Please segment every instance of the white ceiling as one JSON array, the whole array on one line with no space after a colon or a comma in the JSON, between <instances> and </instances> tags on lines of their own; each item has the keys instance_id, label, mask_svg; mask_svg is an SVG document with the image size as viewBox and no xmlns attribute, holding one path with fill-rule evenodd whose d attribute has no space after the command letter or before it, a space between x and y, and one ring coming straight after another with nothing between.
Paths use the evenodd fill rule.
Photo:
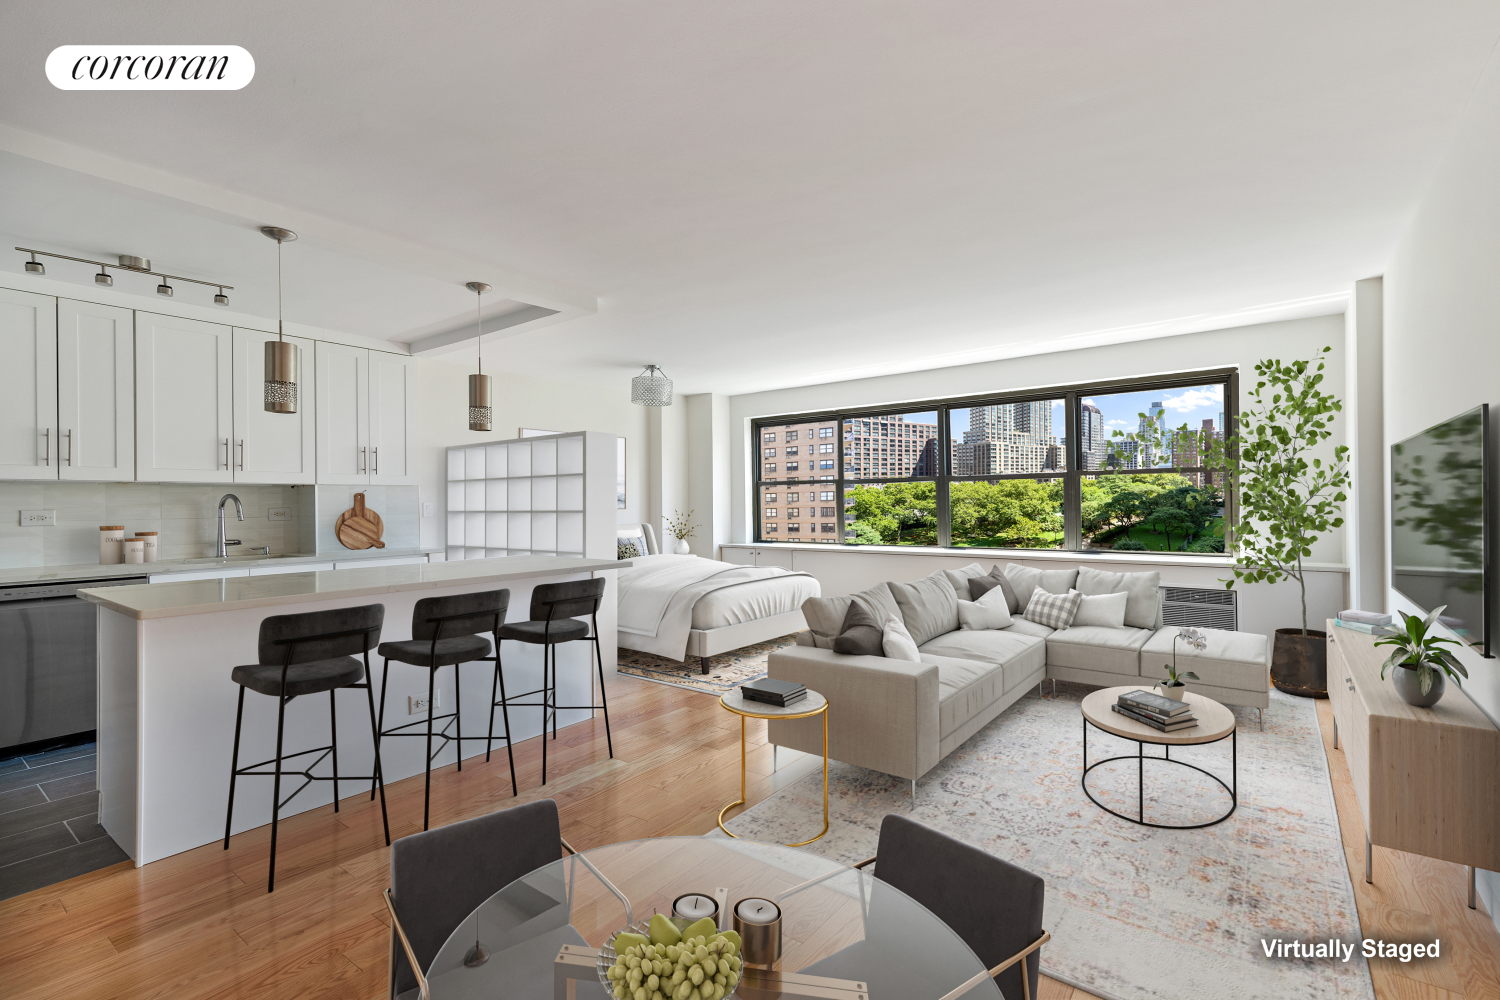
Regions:
<instances>
[{"instance_id":1,"label":"white ceiling","mask_svg":"<svg viewBox=\"0 0 1500 1000\"><path fill-rule=\"evenodd\" d=\"M494 340L505 369L615 385L647 361L664 365L683 391L738 392L1132 339L1284 311L1328 311L1353 279L1380 273L1500 34L1500 5L1490 0L1277 0L1231 5L1188 0L887 3L868 0L771 0L735 6L694 2L235 3L146 0L132 4L8 4L0 14L0 124L11 126L0 162L0 234L61 248L140 253L195 277L193 268L238 285L240 309L274 302L274 259L255 225L300 223L306 239L288 247L288 319L401 342L463 322L473 302L461 282L486 277L517 301L568 304L563 320ZM256 80L240 92L60 92L45 81L42 62L53 46L86 42L240 44L256 57ZM20 269L6 249L0 270Z\"/></svg>"}]
</instances>

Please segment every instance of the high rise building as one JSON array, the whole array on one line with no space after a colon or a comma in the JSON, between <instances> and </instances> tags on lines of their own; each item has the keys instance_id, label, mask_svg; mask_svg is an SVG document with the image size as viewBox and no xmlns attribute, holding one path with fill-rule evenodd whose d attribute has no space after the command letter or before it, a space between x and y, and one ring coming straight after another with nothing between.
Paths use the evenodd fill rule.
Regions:
<instances>
[{"instance_id":1,"label":"high rise building","mask_svg":"<svg viewBox=\"0 0 1500 1000\"><path fill-rule=\"evenodd\" d=\"M1139 467L1150 468L1162 461L1166 456L1154 454L1153 438L1157 435L1165 434L1165 410L1161 401L1151 402L1146 412L1140 415L1138 428L1139 452Z\"/></svg>"},{"instance_id":2,"label":"high rise building","mask_svg":"<svg viewBox=\"0 0 1500 1000\"><path fill-rule=\"evenodd\" d=\"M810 422L760 427L758 444L759 450L761 518L761 538L765 540L840 543L842 518L836 506L837 444L838 423L831 419Z\"/></svg>"},{"instance_id":3,"label":"high rise building","mask_svg":"<svg viewBox=\"0 0 1500 1000\"><path fill-rule=\"evenodd\" d=\"M1081 408L1079 426L1081 466L1084 470L1098 470L1104 467L1105 443L1105 433L1102 410L1092 404L1084 403Z\"/></svg>"},{"instance_id":4,"label":"high rise building","mask_svg":"<svg viewBox=\"0 0 1500 1000\"><path fill-rule=\"evenodd\" d=\"M1041 400L1022 403L974 407L969 410L969 427L954 447L954 471L955 475L976 476L1035 472L1062 468L1058 438L1052 432L1052 400Z\"/></svg>"}]
</instances>

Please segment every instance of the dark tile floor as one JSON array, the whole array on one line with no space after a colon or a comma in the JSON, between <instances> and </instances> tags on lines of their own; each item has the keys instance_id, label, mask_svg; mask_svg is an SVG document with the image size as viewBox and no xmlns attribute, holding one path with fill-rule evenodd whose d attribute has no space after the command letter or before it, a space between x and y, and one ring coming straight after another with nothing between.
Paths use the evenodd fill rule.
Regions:
<instances>
[{"instance_id":1,"label":"dark tile floor","mask_svg":"<svg viewBox=\"0 0 1500 1000\"><path fill-rule=\"evenodd\" d=\"M90 743L0 760L0 899L6 899L126 860L127 856L97 823L96 746Z\"/></svg>"}]
</instances>

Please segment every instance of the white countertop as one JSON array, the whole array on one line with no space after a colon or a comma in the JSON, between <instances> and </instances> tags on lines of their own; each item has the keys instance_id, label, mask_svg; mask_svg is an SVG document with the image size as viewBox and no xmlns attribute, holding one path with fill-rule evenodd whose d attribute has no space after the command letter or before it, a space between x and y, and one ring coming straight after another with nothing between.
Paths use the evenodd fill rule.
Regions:
<instances>
[{"instance_id":1,"label":"white countertop","mask_svg":"<svg viewBox=\"0 0 1500 1000\"><path fill-rule=\"evenodd\" d=\"M78 590L79 597L138 620L244 609L290 605L348 597L373 596L392 592L429 590L469 584L479 585L514 580L618 569L631 565L630 561L550 556L519 556L511 557L234 578L186 581Z\"/></svg>"},{"instance_id":2,"label":"white countertop","mask_svg":"<svg viewBox=\"0 0 1500 1000\"><path fill-rule=\"evenodd\" d=\"M83 564L44 566L0 570L0 585L83 580L96 580L216 569L221 567L248 568L306 563L339 562L443 553L445 548L427 548L354 550L332 553L310 554L299 553L271 556L231 556L225 559L207 558L180 559L138 564Z\"/></svg>"}]
</instances>

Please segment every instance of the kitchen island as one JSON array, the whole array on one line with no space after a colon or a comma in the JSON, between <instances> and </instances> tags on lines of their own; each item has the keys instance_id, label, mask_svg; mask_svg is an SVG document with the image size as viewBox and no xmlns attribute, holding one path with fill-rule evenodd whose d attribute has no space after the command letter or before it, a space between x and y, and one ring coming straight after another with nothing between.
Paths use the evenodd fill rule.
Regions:
<instances>
[{"instance_id":1,"label":"kitchen island","mask_svg":"<svg viewBox=\"0 0 1500 1000\"><path fill-rule=\"evenodd\" d=\"M578 557L520 556L512 557L79 590L79 596L98 605L98 765L101 825L138 866L223 838L239 686L229 680L232 667L255 662L259 624L268 616L382 603L386 607L381 641L410 639L413 605L422 598L506 588L510 591L509 621L526 621L533 586L602 575L609 580L598 618L606 673L615 667L615 571L629 562ZM367 704L363 694L337 697L340 773L371 774L373 765ZM558 701L566 705L595 702L591 643L575 642L557 647ZM426 717L408 701L427 694L427 670L392 662L385 707L385 728ZM276 699L250 696L246 699L240 756L242 763L274 757ZM287 752L327 743L330 720L326 698L295 699L286 708ZM488 723L492 663L465 664L464 736L483 734ZM541 686L542 660L540 647L507 641L502 651L508 691L531 691ZM271 780L242 779L236 791L235 833L267 824L271 815ZM389 739L382 742L382 765L387 784L423 772L423 740ZM332 803L332 782L314 782L281 811L282 818ZM509 713L513 735L518 742L541 734L541 708L522 708ZM439 670L437 713L448 712L455 696L454 670ZM589 719L591 710L559 711L558 727ZM342 795L369 794L368 782L340 785ZM378 683L384 662L371 650L371 679ZM457 744L450 744L433 767L454 762ZM465 741L465 758L484 753L484 743Z\"/></svg>"}]
</instances>

